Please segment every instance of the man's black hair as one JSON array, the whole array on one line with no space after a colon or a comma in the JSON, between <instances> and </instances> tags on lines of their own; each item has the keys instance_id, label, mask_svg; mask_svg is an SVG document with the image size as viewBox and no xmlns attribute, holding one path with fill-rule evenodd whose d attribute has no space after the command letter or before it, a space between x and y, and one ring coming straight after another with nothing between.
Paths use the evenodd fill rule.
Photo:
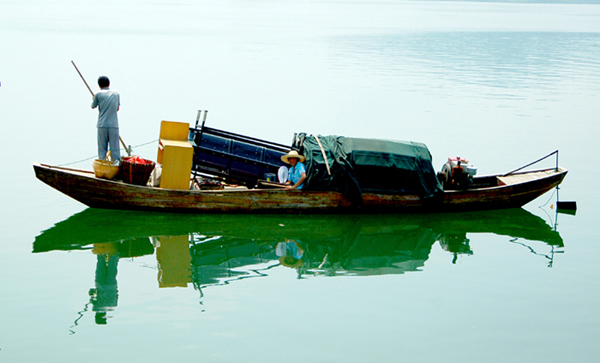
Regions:
<instances>
[{"instance_id":1,"label":"man's black hair","mask_svg":"<svg viewBox=\"0 0 600 363\"><path fill-rule=\"evenodd\" d=\"M100 76L98 79L98 84L100 88L102 88L109 87L110 83L109 78L105 76Z\"/></svg>"}]
</instances>

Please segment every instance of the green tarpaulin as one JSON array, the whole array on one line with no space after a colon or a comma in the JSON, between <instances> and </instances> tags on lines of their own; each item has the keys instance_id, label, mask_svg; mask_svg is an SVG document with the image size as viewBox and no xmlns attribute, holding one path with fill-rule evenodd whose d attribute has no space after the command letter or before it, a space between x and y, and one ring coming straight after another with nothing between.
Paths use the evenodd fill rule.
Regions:
<instances>
[{"instance_id":1,"label":"green tarpaulin","mask_svg":"<svg viewBox=\"0 0 600 363\"><path fill-rule=\"evenodd\" d=\"M359 203L362 199L362 193L367 192L385 194L413 194L423 198L431 198L442 192L442 188L433 169L431 155L426 145L414 142L395 141L355 138L348 138L341 136L316 136L300 133L294 145L306 159L307 179L304 186L304 190L334 190L343 192ZM323 153L325 153L330 170L328 172Z\"/></svg>"}]
</instances>

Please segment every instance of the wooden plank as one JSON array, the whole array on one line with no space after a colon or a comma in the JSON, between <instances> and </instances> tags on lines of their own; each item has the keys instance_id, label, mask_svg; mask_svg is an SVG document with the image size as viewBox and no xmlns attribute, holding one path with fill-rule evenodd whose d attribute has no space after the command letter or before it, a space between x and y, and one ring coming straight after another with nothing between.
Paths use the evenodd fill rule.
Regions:
<instances>
[{"instance_id":1,"label":"wooden plank","mask_svg":"<svg viewBox=\"0 0 600 363\"><path fill-rule=\"evenodd\" d=\"M537 171L526 173L517 173L505 176L499 176L496 178L500 181L500 185L512 185L516 184L523 183L546 177L553 174L553 169L549 170Z\"/></svg>"}]
</instances>

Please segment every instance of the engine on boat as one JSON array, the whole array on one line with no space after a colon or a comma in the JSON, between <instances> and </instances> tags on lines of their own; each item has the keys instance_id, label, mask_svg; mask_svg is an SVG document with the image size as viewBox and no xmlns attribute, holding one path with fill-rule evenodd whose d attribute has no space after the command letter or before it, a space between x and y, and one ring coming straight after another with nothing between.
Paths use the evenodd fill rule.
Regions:
<instances>
[{"instance_id":1,"label":"engine on boat","mask_svg":"<svg viewBox=\"0 0 600 363\"><path fill-rule=\"evenodd\" d=\"M463 189L469 186L473 182L473 178L476 174L477 168L470 164L467 159L459 157L449 157L447 162L442 166L442 170L437 175L445 190L446 189Z\"/></svg>"}]
</instances>

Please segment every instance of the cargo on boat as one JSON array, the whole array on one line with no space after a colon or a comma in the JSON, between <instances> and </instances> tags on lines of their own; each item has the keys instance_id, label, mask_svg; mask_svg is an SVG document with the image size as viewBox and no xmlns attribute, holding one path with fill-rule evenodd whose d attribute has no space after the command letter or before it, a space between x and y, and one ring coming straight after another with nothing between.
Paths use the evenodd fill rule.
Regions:
<instances>
[{"instance_id":1,"label":"cargo on boat","mask_svg":"<svg viewBox=\"0 0 600 363\"><path fill-rule=\"evenodd\" d=\"M90 207L113 209L207 213L340 213L363 212L391 213L414 212L450 212L455 211L518 208L559 185L567 174L567 170L558 166L552 168L530 171L517 170L497 175L477 176L475 168L462 158L450 158L439 173L434 172L431 155L426 145L422 143L315 135L302 133L294 135L292 144L288 146L204 126L207 113L199 124L200 112L194 126L190 127L188 123L162 121L157 158L157 166L147 182L127 182L133 177L109 179L96 176L95 172L34 163L36 177L50 186ZM287 190L282 186L287 177L287 168L281 157L293 149L305 157L306 177L303 190Z\"/></svg>"}]
</instances>

